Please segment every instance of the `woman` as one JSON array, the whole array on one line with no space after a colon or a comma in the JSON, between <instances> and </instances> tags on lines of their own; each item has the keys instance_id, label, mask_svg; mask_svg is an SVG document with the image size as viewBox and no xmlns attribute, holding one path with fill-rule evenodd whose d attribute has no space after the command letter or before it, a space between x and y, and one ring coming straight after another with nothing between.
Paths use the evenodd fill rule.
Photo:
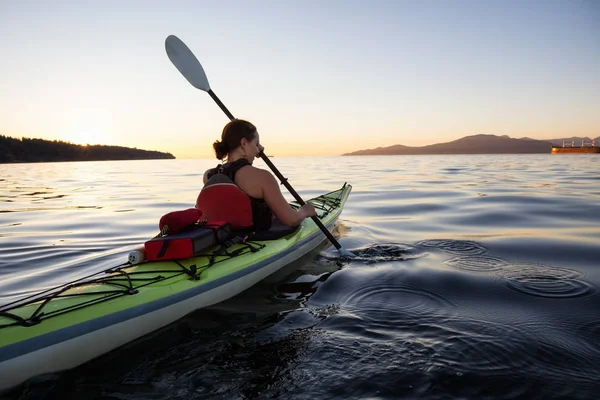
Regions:
<instances>
[{"instance_id":1,"label":"woman","mask_svg":"<svg viewBox=\"0 0 600 400\"><path fill-rule=\"evenodd\" d=\"M252 228L256 230L264 230L269 229L274 216L282 223L291 227L298 226L304 219L317 215L314 207L308 204L304 205L297 210L291 208L281 192L280 187L271 172L252 166L253 161L264 149L259 143L259 135L254 125L245 120L235 119L230 122L224 127L220 141L215 141L213 145L216 158L227 162L205 172L203 179L205 185L198 197L196 208L208 215L209 219L224 219L231 223L235 228ZM231 185L229 179L236 185Z\"/></svg>"}]
</instances>

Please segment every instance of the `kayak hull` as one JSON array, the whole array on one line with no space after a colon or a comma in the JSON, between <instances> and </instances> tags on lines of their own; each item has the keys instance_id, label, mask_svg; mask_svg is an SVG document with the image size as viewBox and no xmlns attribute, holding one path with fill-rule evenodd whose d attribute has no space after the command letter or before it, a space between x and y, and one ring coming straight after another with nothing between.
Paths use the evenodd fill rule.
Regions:
<instances>
[{"instance_id":1,"label":"kayak hull","mask_svg":"<svg viewBox=\"0 0 600 400\"><path fill-rule=\"evenodd\" d=\"M212 280L166 296L55 330L0 347L0 391L17 385L32 377L73 368L180 319L194 311L226 300L244 291L317 247L325 239L323 233L313 227L311 231L292 235L288 238L281 239L289 242L284 249L278 249L262 259ZM324 224L330 232L333 229L350 190L348 187L342 196L339 206L328 215ZM20 327L24 330L31 329L27 327Z\"/></svg>"}]
</instances>

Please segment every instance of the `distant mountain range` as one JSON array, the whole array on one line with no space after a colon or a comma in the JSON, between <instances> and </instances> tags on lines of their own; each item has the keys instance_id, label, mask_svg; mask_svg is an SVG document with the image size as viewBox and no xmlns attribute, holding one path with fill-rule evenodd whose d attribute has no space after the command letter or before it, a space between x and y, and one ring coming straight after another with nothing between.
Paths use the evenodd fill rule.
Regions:
<instances>
[{"instance_id":1,"label":"distant mountain range","mask_svg":"<svg viewBox=\"0 0 600 400\"><path fill-rule=\"evenodd\" d=\"M18 139L0 135L0 163L56 162L61 161L93 161L116 160L161 159L174 159L175 157L169 153L117 146L97 145L91 145L83 146L61 141L52 141L40 139L30 139L26 138Z\"/></svg>"},{"instance_id":2,"label":"distant mountain range","mask_svg":"<svg viewBox=\"0 0 600 400\"><path fill-rule=\"evenodd\" d=\"M396 145L363 150L342 154L343 156L356 155L430 155L453 154L513 154L550 153L552 145L562 146L563 141L574 142L576 146L580 146L583 140L589 143L594 139L597 146L600 146L600 137L595 138L581 137L574 137L544 140L540 140L528 138L511 138L505 135L501 136L486 134L479 134L477 135L467 136L454 141L424 146L415 147L400 145Z\"/></svg>"}]
</instances>

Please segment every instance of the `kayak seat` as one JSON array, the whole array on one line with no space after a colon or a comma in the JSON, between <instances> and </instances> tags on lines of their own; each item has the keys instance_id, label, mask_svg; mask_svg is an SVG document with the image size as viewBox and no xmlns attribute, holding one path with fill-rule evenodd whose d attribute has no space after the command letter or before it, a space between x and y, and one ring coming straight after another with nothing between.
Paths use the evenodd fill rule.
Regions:
<instances>
[{"instance_id":1,"label":"kayak seat","mask_svg":"<svg viewBox=\"0 0 600 400\"><path fill-rule=\"evenodd\" d=\"M248 240L262 241L275 240L281 238L297 231L300 225L292 227L286 225L281 222L276 218L274 218L270 228L267 230L258 231L253 233L249 235Z\"/></svg>"}]
</instances>

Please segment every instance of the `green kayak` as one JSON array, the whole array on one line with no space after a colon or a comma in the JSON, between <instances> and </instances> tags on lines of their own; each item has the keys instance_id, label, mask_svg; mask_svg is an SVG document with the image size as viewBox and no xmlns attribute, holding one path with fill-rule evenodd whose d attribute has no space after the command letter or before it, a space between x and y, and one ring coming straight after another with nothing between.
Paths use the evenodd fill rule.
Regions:
<instances>
[{"instance_id":1,"label":"green kayak","mask_svg":"<svg viewBox=\"0 0 600 400\"><path fill-rule=\"evenodd\" d=\"M232 244L223 251L223 246L213 246L202 255L182 260L145 262L135 265L127 263L79 281L72 282L17 302L0 307L0 390L8 389L40 374L70 369L173 322L196 310L228 299L247 289L271 274L314 249L325 240L325 236L312 219L306 219L296 231L274 240L253 240ZM319 220L331 232L353 187L345 184L339 189L306 201L317 209Z\"/></svg>"}]
</instances>

